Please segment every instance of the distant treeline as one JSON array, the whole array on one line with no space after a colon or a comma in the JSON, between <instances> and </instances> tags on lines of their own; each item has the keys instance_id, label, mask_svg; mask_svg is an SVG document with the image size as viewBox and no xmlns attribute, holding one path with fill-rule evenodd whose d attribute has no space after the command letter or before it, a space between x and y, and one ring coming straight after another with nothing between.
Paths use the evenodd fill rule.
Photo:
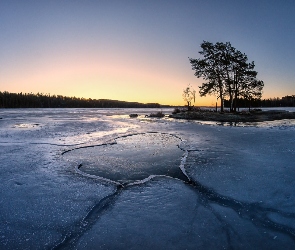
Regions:
<instances>
[{"instance_id":1,"label":"distant treeline","mask_svg":"<svg viewBox=\"0 0 295 250\"><path fill-rule=\"evenodd\" d=\"M237 101L237 107L242 107L240 108L247 107L295 107L295 95L291 95L293 96L287 96L280 98L276 98L262 99L251 99L253 100L239 99ZM225 100L225 107L230 107L230 103L229 100Z\"/></svg>"},{"instance_id":2,"label":"distant treeline","mask_svg":"<svg viewBox=\"0 0 295 250\"><path fill-rule=\"evenodd\" d=\"M101 99L89 99L73 97L68 97L60 95L54 95L38 93L37 94L29 93L10 93L6 91L2 92L0 90L0 108L159 108L161 104L155 103L149 103L145 104L136 102L128 102L115 100Z\"/></svg>"}]
</instances>

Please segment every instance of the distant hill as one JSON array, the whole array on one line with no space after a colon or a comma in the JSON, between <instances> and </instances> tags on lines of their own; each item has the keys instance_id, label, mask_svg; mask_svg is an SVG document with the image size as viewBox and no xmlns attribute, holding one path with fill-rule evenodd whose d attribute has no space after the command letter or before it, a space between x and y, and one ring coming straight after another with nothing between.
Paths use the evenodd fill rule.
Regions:
<instances>
[{"instance_id":1,"label":"distant hill","mask_svg":"<svg viewBox=\"0 0 295 250\"><path fill-rule=\"evenodd\" d=\"M0 108L157 108L162 107L157 103L147 103L147 104L135 102L129 102L116 100L83 98L72 97L68 97L60 95L54 95L38 93L37 94L29 93L10 93L6 91L2 92L0 90Z\"/></svg>"}]
</instances>

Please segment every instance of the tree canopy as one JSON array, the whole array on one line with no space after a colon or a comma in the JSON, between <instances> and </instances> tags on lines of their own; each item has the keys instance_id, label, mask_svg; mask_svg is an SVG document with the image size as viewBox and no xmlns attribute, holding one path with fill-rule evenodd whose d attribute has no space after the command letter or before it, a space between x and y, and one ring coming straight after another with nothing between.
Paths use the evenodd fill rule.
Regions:
<instances>
[{"instance_id":1,"label":"tree canopy","mask_svg":"<svg viewBox=\"0 0 295 250\"><path fill-rule=\"evenodd\" d=\"M195 59L189 58L192 68L195 72L195 76L202 78L206 81L199 88L200 97L212 94L216 95L221 102L221 110L222 112L225 98L229 98L231 111L236 111L237 100L240 97L251 100L257 98L261 98L264 83L256 78L257 72L254 70L255 66L254 61L249 63L247 55L241 52L232 46L230 42L223 43L218 41L216 44L206 41L201 44L202 51L198 53L204 58Z\"/></svg>"}]
</instances>

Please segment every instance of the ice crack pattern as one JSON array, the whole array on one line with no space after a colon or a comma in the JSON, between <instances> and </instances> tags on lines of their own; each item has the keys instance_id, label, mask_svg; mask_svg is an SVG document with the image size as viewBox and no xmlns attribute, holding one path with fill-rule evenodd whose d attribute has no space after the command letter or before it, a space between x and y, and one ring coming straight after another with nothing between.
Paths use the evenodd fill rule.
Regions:
<instances>
[{"instance_id":1,"label":"ice crack pattern","mask_svg":"<svg viewBox=\"0 0 295 250\"><path fill-rule=\"evenodd\" d=\"M233 248L231 241L232 234L234 234L234 230L219 214L215 212L213 204L227 208L233 209L239 217L250 222L260 228L264 228L287 235L295 241L295 232L294 228L274 222L269 218L268 214L273 213L278 214L283 217L295 220L295 213L288 213L275 209L263 207L258 203L252 203L242 202L220 194L209 188L200 184L197 180L190 178L185 169L186 159L190 152L198 151L198 149L186 149L181 138L174 135L163 133L150 132L150 133L133 134L115 138L112 142L97 145L75 148L64 152L63 155L69 160L75 162L77 172L88 177L95 178L117 185L117 189L113 194L106 197L99 202L87 215L71 233L65 236L64 240L53 249L69 249L73 248L81 236L94 225L107 210L111 209L121 193L134 185L140 185L156 177L171 177L182 181L193 188L199 197L203 206L209 208L223 226L227 236L227 243L229 248ZM128 172L127 176L120 175L119 171ZM164 157L169 156L169 161L163 161ZM138 171L140 169L139 174L134 175L133 171ZM164 169L168 165L171 169ZM113 168L116 169L115 173L112 172ZM146 166L143 162L147 162Z\"/></svg>"},{"instance_id":2,"label":"ice crack pattern","mask_svg":"<svg viewBox=\"0 0 295 250\"><path fill-rule=\"evenodd\" d=\"M271 220L267 214L274 213L278 214L283 217L288 218L295 220L295 213L289 213L274 209L261 206L259 203L250 203L239 201L223 195L219 194L213 190L206 187L194 180L191 180L190 183L201 195L203 204L208 207L210 202L225 207L231 208L241 217L252 222L254 224L259 227L266 228L283 233L289 235L295 242L295 229L291 227L277 223Z\"/></svg>"},{"instance_id":3,"label":"ice crack pattern","mask_svg":"<svg viewBox=\"0 0 295 250\"><path fill-rule=\"evenodd\" d=\"M64 152L63 155L68 161L73 162L78 173L94 178L109 181L115 184L127 184L145 179L152 175L159 175L168 176L186 181L188 178L184 168L179 167L180 161L187 153L180 146L182 142L181 138L174 135L163 133L151 133L132 134L115 138L113 142L90 146L80 147Z\"/></svg>"},{"instance_id":4,"label":"ice crack pattern","mask_svg":"<svg viewBox=\"0 0 295 250\"><path fill-rule=\"evenodd\" d=\"M0 249L129 249L152 249L295 249L294 231L295 227L294 209L295 205L294 186L294 126L282 123L269 127L243 127L211 126L194 122L152 119L148 121L126 117L115 117L109 114L139 113L143 110L56 109L52 110L1 110L0 143L1 176L0 229ZM154 171L160 169L162 160L173 167L161 172ZM100 172L105 165L108 175L102 176ZM126 171L126 175L119 174ZM155 111L144 111L150 113Z\"/></svg>"}]
</instances>

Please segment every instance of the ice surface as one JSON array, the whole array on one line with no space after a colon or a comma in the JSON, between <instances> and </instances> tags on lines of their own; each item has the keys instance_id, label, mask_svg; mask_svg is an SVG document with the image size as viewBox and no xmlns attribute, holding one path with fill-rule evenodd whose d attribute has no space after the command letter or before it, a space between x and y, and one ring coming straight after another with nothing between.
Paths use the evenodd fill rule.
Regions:
<instances>
[{"instance_id":1,"label":"ice surface","mask_svg":"<svg viewBox=\"0 0 295 250\"><path fill-rule=\"evenodd\" d=\"M195 189L180 182L169 179L159 178L151 181L140 186L133 186L124 191L90 230L83 235L79 240L77 246L78 249L139 249L183 249L250 249L254 246L269 249L279 249L283 246L290 250L294 243L292 240L282 234L260 228L255 226L252 221L241 217L229 208L226 208L219 205L208 203L206 199ZM276 240L272 239L276 236Z\"/></svg>"},{"instance_id":2,"label":"ice surface","mask_svg":"<svg viewBox=\"0 0 295 250\"><path fill-rule=\"evenodd\" d=\"M187 159L186 166L187 170L194 180L224 195L248 202L254 201L261 202L266 206L271 205L277 208L289 210L290 205L289 202L295 200L293 189L295 182L294 162L295 156L295 149L294 144L295 138L295 134L293 130L287 130L281 131L277 128L270 129L244 128L237 129L228 127L220 129L220 134L217 136L199 144L197 151L191 151Z\"/></svg>"},{"instance_id":3,"label":"ice surface","mask_svg":"<svg viewBox=\"0 0 295 250\"><path fill-rule=\"evenodd\" d=\"M159 110L109 109L8 109L0 111L0 179L0 249L148 249L152 248L187 249L295 249L295 203L294 186L295 182L294 145L295 137L294 120L264 123L253 127L232 127L201 124L195 121L144 118L145 114L157 112ZM81 175L75 171L78 150L81 161L88 161L90 166L105 163L112 163L112 157L131 173L134 166L143 165L148 171L143 175L144 180L122 188L114 183ZM148 168L154 164L162 167L179 166L184 168L192 181L189 183L174 179L175 175L153 171L159 168ZM127 116L131 113L139 113L139 119L131 119ZM144 178L150 174L154 178ZM102 156L108 158L104 163ZM184 152L188 156L182 158ZM181 150L174 145L180 145Z\"/></svg>"},{"instance_id":4,"label":"ice surface","mask_svg":"<svg viewBox=\"0 0 295 250\"><path fill-rule=\"evenodd\" d=\"M116 138L114 143L112 143L76 148L63 154L66 159L79 166L79 171L87 173L89 175L93 175L105 178L119 183L124 184L144 179L151 175L165 175L184 180L188 180L179 167L181 158L184 153L180 148L181 139L173 135L164 133L144 133L142 134L132 134L125 136Z\"/></svg>"}]
</instances>

